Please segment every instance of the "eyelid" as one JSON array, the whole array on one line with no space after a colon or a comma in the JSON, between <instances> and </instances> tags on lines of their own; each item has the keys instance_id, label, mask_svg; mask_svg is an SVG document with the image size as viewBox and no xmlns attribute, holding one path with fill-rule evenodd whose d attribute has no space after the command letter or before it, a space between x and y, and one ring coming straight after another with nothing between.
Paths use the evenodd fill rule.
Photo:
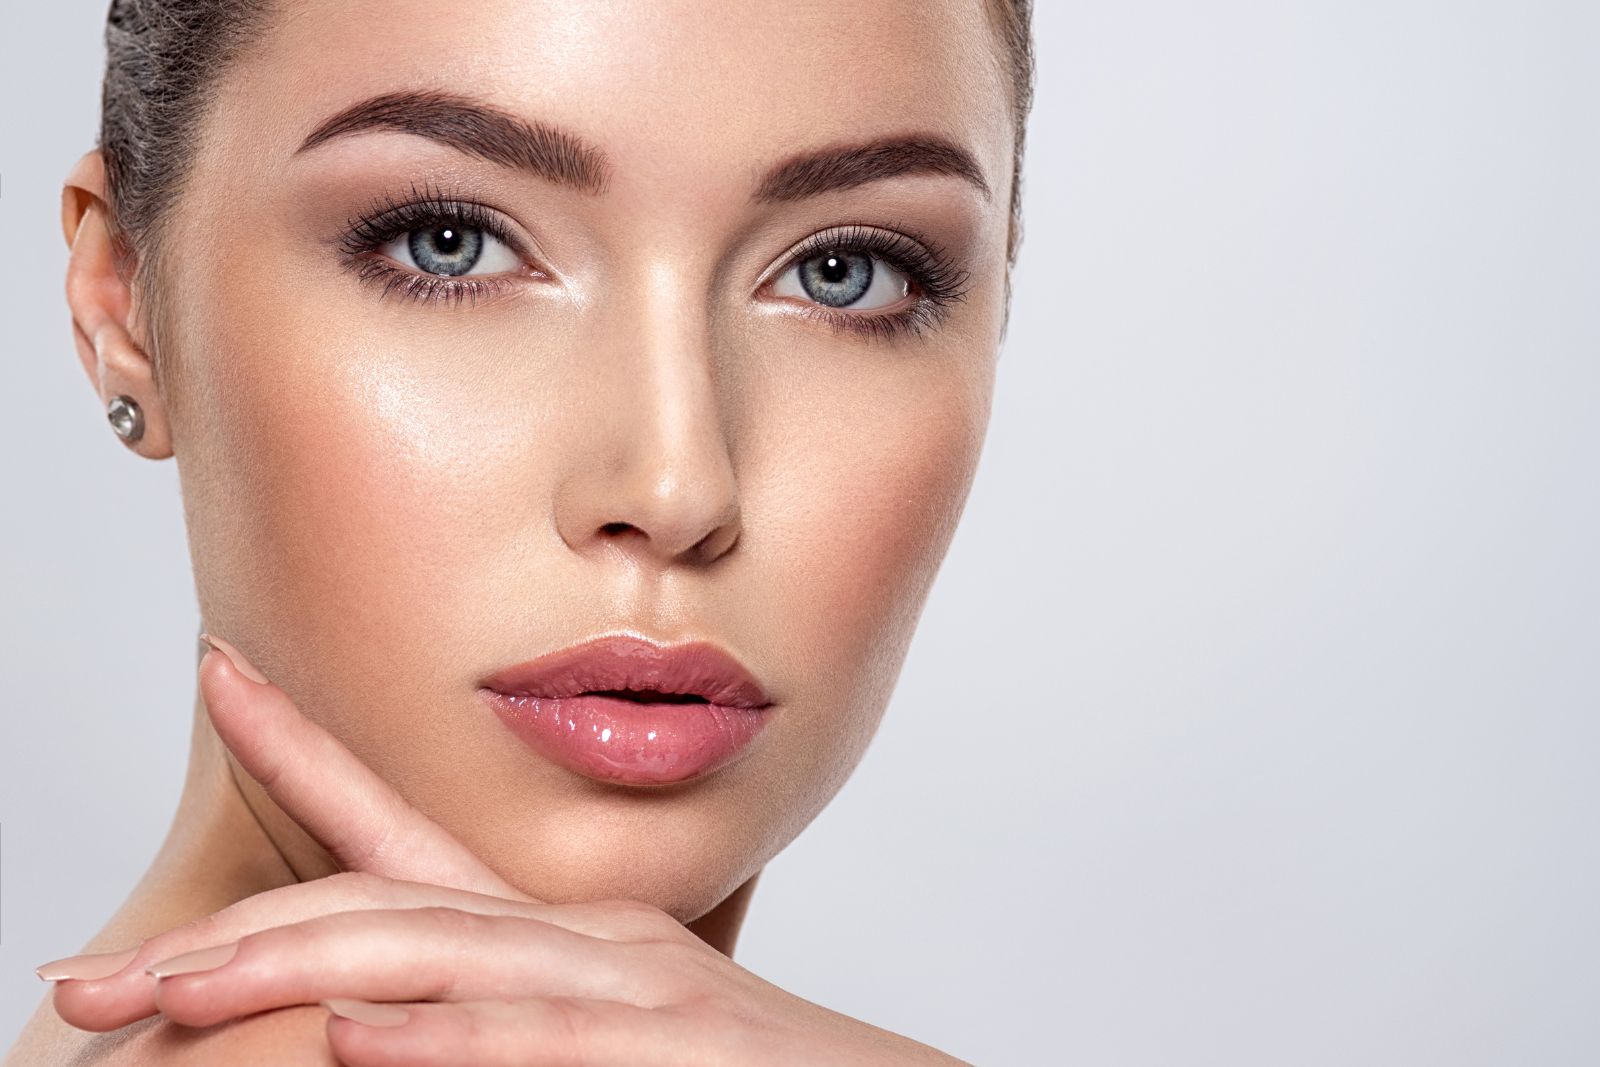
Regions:
<instances>
[{"instance_id":1,"label":"eyelid","mask_svg":"<svg viewBox=\"0 0 1600 1067\"><path fill-rule=\"evenodd\" d=\"M760 274L753 288L753 293L758 293L785 271L796 265L811 246L820 240L838 240L842 242L845 232L854 229L879 229L871 226L849 224L839 224L807 235L794 243L771 265ZM874 253L874 258L880 258Z\"/></svg>"},{"instance_id":2,"label":"eyelid","mask_svg":"<svg viewBox=\"0 0 1600 1067\"><path fill-rule=\"evenodd\" d=\"M333 242L349 256L354 257L376 251L389 242L431 221L450 220L482 230L505 245L532 271L540 277L559 278L554 270L545 265L548 261L537 241L511 222L509 216L491 205L466 196L447 192L427 181L420 190L413 182L408 196L398 199L386 193L375 199L365 211L348 219L343 233ZM401 270L414 269L394 261Z\"/></svg>"},{"instance_id":3,"label":"eyelid","mask_svg":"<svg viewBox=\"0 0 1600 1067\"><path fill-rule=\"evenodd\" d=\"M774 267L762 273L754 295L758 296L791 269L825 252L843 250L865 254L906 276L916 289L915 300L893 311L891 305L867 309L835 308L821 302L784 296L785 312L817 320L839 334L848 333L872 341L891 341L904 336L919 337L942 323L953 304L966 300L971 276L945 249L910 226L896 222L885 228L871 224L846 224L813 233L790 248Z\"/></svg>"}]
</instances>

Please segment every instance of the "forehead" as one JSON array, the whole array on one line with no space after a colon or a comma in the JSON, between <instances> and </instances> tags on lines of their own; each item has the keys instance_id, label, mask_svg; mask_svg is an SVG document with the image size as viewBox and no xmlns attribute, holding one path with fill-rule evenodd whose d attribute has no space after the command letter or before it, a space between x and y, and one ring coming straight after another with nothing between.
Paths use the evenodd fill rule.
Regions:
<instances>
[{"instance_id":1,"label":"forehead","mask_svg":"<svg viewBox=\"0 0 1600 1067\"><path fill-rule=\"evenodd\" d=\"M399 89L441 89L481 97L515 113L575 130L614 158L619 187L639 178L703 185L747 177L757 163L787 155L797 146L917 131L943 133L974 151L992 188L1003 189L1008 179L1010 137L1006 67L980 0L457 0L287 0L266 38L241 61L222 92L217 120L243 132L265 153L290 153L321 120L360 99Z\"/></svg>"}]
</instances>

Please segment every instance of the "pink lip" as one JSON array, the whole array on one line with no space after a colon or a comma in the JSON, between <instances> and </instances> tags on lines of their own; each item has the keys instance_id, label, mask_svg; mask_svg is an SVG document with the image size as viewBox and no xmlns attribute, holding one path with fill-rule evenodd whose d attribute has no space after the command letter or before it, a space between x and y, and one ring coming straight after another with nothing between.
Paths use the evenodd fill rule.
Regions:
<instances>
[{"instance_id":1,"label":"pink lip","mask_svg":"<svg viewBox=\"0 0 1600 1067\"><path fill-rule=\"evenodd\" d=\"M591 640L497 672L481 683L481 692L505 724L531 748L558 764L590 778L622 784L662 784L683 781L724 766L741 753L766 723L770 702L757 680L732 656L707 641L666 647L631 635L612 635ZM644 700L635 700L609 691L654 691Z\"/></svg>"}]
</instances>

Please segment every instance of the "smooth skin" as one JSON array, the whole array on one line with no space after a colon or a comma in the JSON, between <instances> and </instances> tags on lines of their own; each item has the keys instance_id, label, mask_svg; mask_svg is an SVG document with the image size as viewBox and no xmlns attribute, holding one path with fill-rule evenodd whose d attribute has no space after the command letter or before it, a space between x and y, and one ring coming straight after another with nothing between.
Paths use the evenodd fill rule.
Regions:
<instances>
[{"instance_id":1,"label":"smooth skin","mask_svg":"<svg viewBox=\"0 0 1600 1067\"><path fill-rule=\"evenodd\" d=\"M327 1022L327 1042L339 1062L354 1065L519 1065L531 1062L648 1065L755 1064L960 1064L936 1050L795 997L744 969L666 913L630 899L553 905L519 892L408 803L327 732L303 716L279 687L254 681L222 652L210 652L200 666L200 687L216 733L271 798L345 865L345 873L263 892L205 918L148 938L114 975L58 982L53 1003L61 1018L88 1031L109 1031L161 1012L169 1022L202 1029L297 1004L338 1006Z\"/></svg>"},{"instance_id":2,"label":"smooth skin","mask_svg":"<svg viewBox=\"0 0 1600 1067\"><path fill-rule=\"evenodd\" d=\"M1004 61L980 2L592 2L299 1L223 78L164 245L168 307L156 375L148 301L113 267L100 156L89 152L68 175L61 208L76 351L100 401L129 393L147 416L139 456L177 459L203 627L232 641L304 720L347 787L378 781L430 827L404 863L371 868L348 809L284 802L222 737L198 692L189 773L171 831L143 881L86 951L117 951L223 912L275 926L320 915L330 902L390 916L358 936L424 966L438 930L394 908L460 907L459 892L549 907L627 901L678 924L716 952L696 989L743 990L757 1032L835 1016L764 985L728 961L760 870L838 793L875 735L929 589L963 510L986 431L1003 319L1012 135ZM719 641L753 669L775 701L771 723L735 763L686 786L636 790L593 782L538 759L483 707L475 686L489 672L598 633ZM972 283L931 330L884 340L839 330L760 284L806 236L852 224L928 237ZM494 296L455 304L401 300L345 268L337 243L351 218L427 182L487 206L527 251ZM55 1002L87 1022L98 994L134 1025L98 1035L71 1027L43 1003L9 1063L216 1063L271 1050L280 1062L328 1062L328 1040L346 1026L313 1000L199 1031L130 1011L109 984L62 981ZM367 132L296 152L309 130L352 102L401 88L470 93L509 113L573 130L603 149L613 167L604 193L588 195L401 131ZM800 150L905 133L939 133L978 160L989 194L951 174L912 172L787 203L751 204L753 177ZM513 1035L550 1022L535 1015L483 1017L486 1029ZM670 968L624 996L675 1003ZM464 886L452 854L488 872ZM483 927L465 926L456 954L473 952ZM305 971L280 951L284 976Z\"/></svg>"}]
</instances>

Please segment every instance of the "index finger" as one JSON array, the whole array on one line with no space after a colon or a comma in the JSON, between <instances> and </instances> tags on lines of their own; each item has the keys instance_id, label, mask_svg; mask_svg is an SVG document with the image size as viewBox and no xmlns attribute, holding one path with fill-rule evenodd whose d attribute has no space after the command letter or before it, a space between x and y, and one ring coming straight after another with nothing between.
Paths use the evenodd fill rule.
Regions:
<instances>
[{"instance_id":1,"label":"index finger","mask_svg":"<svg viewBox=\"0 0 1600 1067\"><path fill-rule=\"evenodd\" d=\"M396 879L429 883L523 901L535 900L509 884L450 833L419 811L329 732L302 714L282 689L269 681L231 644L215 635L201 634L209 649L199 667L199 686L212 723L225 745L275 802L329 852L341 868Z\"/></svg>"}]
</instances>

